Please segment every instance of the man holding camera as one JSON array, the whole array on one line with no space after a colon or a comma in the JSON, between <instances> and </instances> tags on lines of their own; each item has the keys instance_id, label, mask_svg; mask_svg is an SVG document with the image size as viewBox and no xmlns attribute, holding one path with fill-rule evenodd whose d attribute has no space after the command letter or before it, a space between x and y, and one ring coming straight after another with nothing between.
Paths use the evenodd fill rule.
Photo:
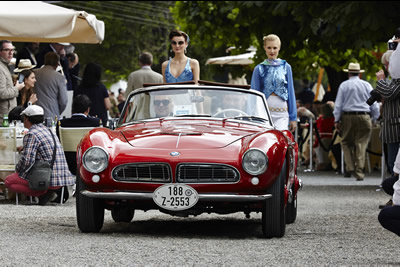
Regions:
<instances>
[{"instance_id":1,"label":"man holding camera","mask_svg":"<svg viewBox=\"0 0 400 267\"><path fill-rule=\"evenodd\" d=\"M387 81L383 70L381 70L376 73L377 81L376 89L371 94L371 99L373 96L378 100L382 98L383 102L382 111L383 124L381 133L383 142L387 144L388 154L388 166L391 173L393 176L393 169L400 142L400 65L400 48L395 48L398 46L389 46L389 48L395 49L394 51L388 59L386 68L389 70L389 73L392 78L391 82ZM392 41L396 45L400 40L398 38ZM388 50L385 54L390 52L392 50Z\"/></svg>"},{"instance_id":2,"label":"man holding camera","mask_svg":"<svg viewBox=\"0 0 400 267\"><path fill-rule=\"evenodd\" d=\"M365 175L364 170L366 151L372 129L372 124L371 119L375 122L379 116L379 104L376 102L369 106L366 102L370 98L370 93L373 89L369 83L360 79L360 73L365 72L360 67L359 63L350 63L348 69L342 70L349 73L349 79L340 84L335 102L334 112L335 122L335 127L341 134L342 139L341 144L344 155L344 159L346 167L345 177L349 177L353 174L357 181L362 181Z\"/></svg>"}]
</instances>

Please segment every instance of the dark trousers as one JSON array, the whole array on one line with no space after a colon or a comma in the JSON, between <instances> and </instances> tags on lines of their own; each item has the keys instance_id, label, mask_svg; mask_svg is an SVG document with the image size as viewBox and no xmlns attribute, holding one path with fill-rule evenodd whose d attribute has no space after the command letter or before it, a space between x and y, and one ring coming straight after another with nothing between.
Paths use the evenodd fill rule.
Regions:
<instances>
[{"instance_id":1,"label":"dark trousers","mask_svg":"<svg viewBox=\"0 0 400 267\"><path fill-rule=\"evenodd\" d=\"M387 159L388 165L389 170L392 175L394 175L394 174L393 170L397 154L399 150L399 143L388 143L387 145L388 155Z\"/></svg>"},{"instance_id":2,"label":"dark trousers","mask_svg":"<svg viewBox=\"0 0 400 267\"><path fill-rule=\"evenodd\" d=\"M391 176L393 177L386 178L382 183L382 187L385 192L389 195L391 196L395 193L394 192L393 186L395 182L399 179L399 176Z\"/></svg>"},{"instance_id":3,"label":"dark trousers","mask_svg":"<svg viewBox=\"0 0 400 267\"><path fill-rule=\"evenodd\" d=\"M381 225L386 229L394 233L399 236L400 236L400 206L389 206L391 207L386 207L381 210L378 216L378 219Z\"/></svg>"}]
</instances>

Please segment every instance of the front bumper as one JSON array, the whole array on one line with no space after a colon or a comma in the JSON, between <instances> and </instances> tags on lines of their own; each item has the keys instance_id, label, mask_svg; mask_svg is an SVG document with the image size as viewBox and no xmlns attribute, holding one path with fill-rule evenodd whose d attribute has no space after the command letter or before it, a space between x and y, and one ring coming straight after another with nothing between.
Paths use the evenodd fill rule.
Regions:
<instances>
[{"instance_id":1,"label":"front bumper","mask_svg":"<svg viewBox=\"0 0 400 267\"><path fill-rule=\"evenodd\" d=\"M248 195L226 194L199 194L199 201L216 201L225 202L223 201L232 202L255 202L265 200L271 198L273 194L255 195ZM86 196L92 198L108 199L141 200L153 200L153 193L128 192L94 192L85 190L80 193Z\"/></svg>"}]
</instances>

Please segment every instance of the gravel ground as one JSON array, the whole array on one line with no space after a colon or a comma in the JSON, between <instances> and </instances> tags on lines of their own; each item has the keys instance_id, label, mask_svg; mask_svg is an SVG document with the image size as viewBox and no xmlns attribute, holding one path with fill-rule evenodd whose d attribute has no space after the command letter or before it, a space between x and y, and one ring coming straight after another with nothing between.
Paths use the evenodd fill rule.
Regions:
<instances>
[{"instance_id":1,"label":"gravel ground","mask_svg":"<svg viewBox=\"0 0 400 267\"><path fill-rule=\"evenodd\" d=\"M378 173L368 174L365 180L360 182L327 172L307 173L299 171L299 176L304 182L304 188L299 194L297 219L295 223L287 226L284 238L265 239L261 237L261 214L252 214L249 220L241 213L226 215L206 214L195 217L183 218L169 216L156 211L143 212L137 211L134 219L130 224L113 222L109 211L106 211L105 225L99 234L82 234L76 225L75 206L75 198L70 199L65 205L36 206L25 203L17 206L12 201L0 200L0 244L1 248L0 257L1 266L192 266L400 266L400 258L396 249L399 244L399 237L383 229L377 220L379 211L378 205L386 202L390 198L379 190L380 178Z\"/></svg>"}]
</instances>

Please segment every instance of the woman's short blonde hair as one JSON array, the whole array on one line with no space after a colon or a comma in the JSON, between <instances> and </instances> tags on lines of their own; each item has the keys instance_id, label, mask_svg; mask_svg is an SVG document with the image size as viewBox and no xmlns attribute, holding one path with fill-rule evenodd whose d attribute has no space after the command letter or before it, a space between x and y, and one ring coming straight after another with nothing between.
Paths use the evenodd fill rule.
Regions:
<instances>
[{"instance_id":1,"label":"woman's short blonde hair","mask_svg":"<svg viewBox=\"0 0 400 267\"><path fill-rule=\"evenodd\" d=\"M271 41L277 41L279 43L279 47L281 46L281 42L279 37L277 35L273 34L269 34L269 35L263 37L264 44L265 46L266 42Z\"/></svg>"},{"instance_id":2,"label":"woman's short blonde hair","mask_svg":"<svg viewBox=\"0 0 400 267\"><path fill-rule=\"evenodd\" d=\"M391 55L392 55L393 51L394 50L388 50L382 55L381 59L381 63L384 64L384 65L389 63Z\"/></svg>"}]
</instances>

